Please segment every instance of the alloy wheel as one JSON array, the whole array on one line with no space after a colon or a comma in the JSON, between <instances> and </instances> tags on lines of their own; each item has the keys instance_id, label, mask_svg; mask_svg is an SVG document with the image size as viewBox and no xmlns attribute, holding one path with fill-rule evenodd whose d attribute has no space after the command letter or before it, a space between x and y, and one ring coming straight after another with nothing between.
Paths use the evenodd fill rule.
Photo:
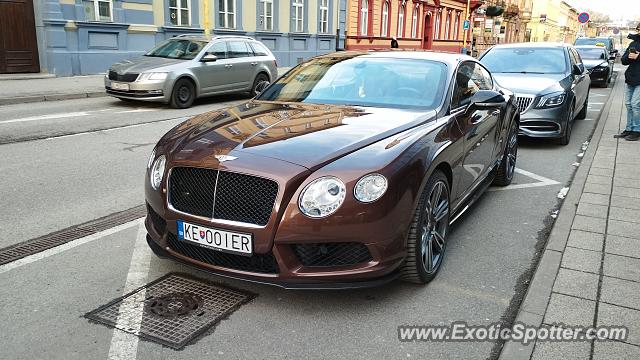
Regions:
<instances>
[{"instance_id":1,"label":"alloy wheel","mask_svg":"<svg viewBox=\"0 0 640 360\"><path fill-rule=\"evenodd\" d=\"M510 179L514 174L517 157L518 145L517 147L518 139L518 128L516 124L512 130L509 138L507 156L507 174Z\"/></svg>"},{"instance_id":2,"label":"alloy wheel","mask_svg":"<svg viewBox=\"0 0 640 360\"><path fill-rule=\"evenodd\" d=\"M423 221L421 225L421 254L424 270L429 274L433 273L438 270L443 258L444 252L446 235L448 230L449 222L449 195L447 185L442 181L438 181L434 186L428 198Z\"/></svg>"}]
</instances>

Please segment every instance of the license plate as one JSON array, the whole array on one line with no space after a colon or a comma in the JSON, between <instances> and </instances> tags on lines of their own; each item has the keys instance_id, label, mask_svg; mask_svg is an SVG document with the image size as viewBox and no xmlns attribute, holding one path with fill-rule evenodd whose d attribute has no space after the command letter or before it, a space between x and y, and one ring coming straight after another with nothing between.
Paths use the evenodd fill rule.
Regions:
<instances>
[{"instance_id":1,"label":"license plate","mask_svg":"<svg viewBox=\"0 0 640 360\"><path fill-rule=\"evenodd\" d=\"M129 84L124 83L112 82L111 85L112 89L117 90L129 91Z\"/></svg>"},{"instance_id":2,"label":"license plate","mask_svg":"<svg viewBox=\"0 0 640 360\"><path fill-rule=\"evenodd\" d=\"M219 229L211 228L193 224L178 220L177 227L178 239L190 242L206 248L247 256L251 256L252 252L252 234L228 231Z\"/></svg>"}]
</instances>

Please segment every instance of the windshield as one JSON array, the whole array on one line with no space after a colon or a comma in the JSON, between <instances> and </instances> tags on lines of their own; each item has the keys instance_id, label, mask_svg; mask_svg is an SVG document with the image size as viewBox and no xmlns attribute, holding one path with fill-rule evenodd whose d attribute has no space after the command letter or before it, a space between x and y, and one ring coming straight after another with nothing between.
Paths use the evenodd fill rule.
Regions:
<instances>
[{"instance_id":1,"label":"windshield","mask_svg":"<svg viewBox=\"0 0 640 360\"><path fill-rule=\"evenodd\" d=\"M162 43L155 48L146 53L145 56L158 57L189 60L195 58L197 55L208 42L190 39L171 39Z\"/></svg>"},{"instance_id":2,"label":"windshield","mask_svg":"<svg viewBox=\"0 0 640 360\"><path fill-rule=\"evenodd\" d=\"M493 73L527 73L556 74L565 73L566 69L566 61L564 48L531 48L527 47L521 48L509 48L493 48L483 55L481 62Z\"/></svg>"},{"instance_id":3,"label":"windshield","mask_svg":"<svg viewBox=\"0 0 640 360\"><path fill-rule=\"evenodd\" d=\"M580 55L583 59L597 60L600 59L604 60L606 57L605 53L602 48L576 48Z\"/></svg>"},{"instance_id":4,"label":"windshield","mask_svg":"<svg viewBox=\"0 0 640 360\"><path fill-rule=\"evenodd\" d=\"M440 104L444 92L447 70L445 63L418 59L376 58L365 55L351 58L339 57L335 58L325 57L312 60L293 69L258 96L258 100L311 103L318 104L335 104L395 108L434 109Z\"/></svg>"}]
</instances>

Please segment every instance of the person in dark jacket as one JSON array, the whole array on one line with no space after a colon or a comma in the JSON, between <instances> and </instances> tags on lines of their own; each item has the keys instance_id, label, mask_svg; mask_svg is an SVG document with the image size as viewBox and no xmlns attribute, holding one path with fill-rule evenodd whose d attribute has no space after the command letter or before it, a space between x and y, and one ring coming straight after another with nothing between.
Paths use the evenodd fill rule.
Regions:
<instances>
[{"instance_id":1,"label":"person in dark jacket","mask_svg":"<svg viewBox=\"0 0 640 360\"><path fill-rule=\"evenodd\" d=\"M398 42L396 38L397 37L393 37L391 40L391 48L398 48L399 46Z\"/></svg>"},{"instance_id":2,"label":"person in dark jacket","mask_svg":"<svg viewBox=\"0 0 640 360\"><path fill-rule=\"evenodd\" d=\"M613 136L617 138L623 138L629 141L636 141L640 139L640 48L640 22L636 27L636 34L630 34L627 38L633 40L621 58L621 63L628 66L625 75L626 88L625 93L625 103L627 110L627 124L625 130L621 133Z\"/></svg>"}]
</instances>

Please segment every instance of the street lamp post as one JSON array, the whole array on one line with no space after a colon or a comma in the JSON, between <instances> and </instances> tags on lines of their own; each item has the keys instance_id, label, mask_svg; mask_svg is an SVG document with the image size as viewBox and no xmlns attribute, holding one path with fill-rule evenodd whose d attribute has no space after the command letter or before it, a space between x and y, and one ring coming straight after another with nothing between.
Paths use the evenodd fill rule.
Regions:
<instances>
[{"instance_id":1,"label":"street lamp post","mask_svg":"<svg viewBox=\"0 0 640 360\"><path fill-rule=\"evenodd\" d=\"M466 12L468 24L469 24L467 28L463 30L463 48L467 50L467 45L468 31L470 31L471 27L471 23L470 4L470 0L467 0L466 8Z\"/></svg>"}]
</instances>

